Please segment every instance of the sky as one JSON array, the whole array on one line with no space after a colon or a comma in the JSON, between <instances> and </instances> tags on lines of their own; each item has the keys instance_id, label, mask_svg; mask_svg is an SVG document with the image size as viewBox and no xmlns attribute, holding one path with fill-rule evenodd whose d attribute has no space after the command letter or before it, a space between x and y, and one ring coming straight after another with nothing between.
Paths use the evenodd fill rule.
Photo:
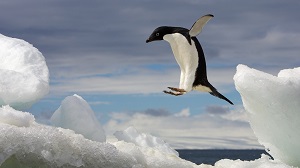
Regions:
<instances>
[{"instance_id":1,"label":"sky","mask_svg":"<svg viewBox=\"0 0 300 168\"><path fill-rule=\"evenodd\" d=\"M110 138L115 131L123 130L130 126L134 126L139 131L160 137L170 144L175 148L193 149L226 148L240 149L261 148L256 139L251 129L239 94L235 88L233 78L238 64L244 64L250 67L276 75L281 69L299 67L300 39L300 2L296 0L266 0L260 1L218 0L133 0L126 1L118 0L107 1L57 0L46 1L29 0L0 1L0 33L6 36L22 39L32 44L43 53L50 72L50 91L48 95L26 111L33 113L39 122L49 124L49 119L65 97L75 94L82 96L90 105ZM209 82L236 105L233 106L207 93L193 92L176 97L162 93L169 86L178 86L180 71L168 43L164 41L148 43L144 42L157 26L176 26L190 28L197 19L206 14L214 14L214 18L210 20L197 37L203 48L206 58L208 77Z\"/></svg>"}]
</instances>

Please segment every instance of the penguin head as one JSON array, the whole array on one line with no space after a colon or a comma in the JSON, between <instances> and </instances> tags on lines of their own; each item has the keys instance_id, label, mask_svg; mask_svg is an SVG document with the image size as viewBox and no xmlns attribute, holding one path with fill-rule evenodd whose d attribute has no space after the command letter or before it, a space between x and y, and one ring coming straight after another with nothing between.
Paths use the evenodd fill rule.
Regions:
<instances>
[{"instance_id":1,"label":"penguin head","mask_svg":"<svg viewBox=\"0 0 300 168\"><path fill-rule=\"evenodd\" d=\"M170 34L174 33L174 28L172 27L166 26L163 26L156 28L149 37L146 41L146 43L148 43L154 41L158 41L163 40L163 38L166 34Z\"/></svg>"}]
</instances>

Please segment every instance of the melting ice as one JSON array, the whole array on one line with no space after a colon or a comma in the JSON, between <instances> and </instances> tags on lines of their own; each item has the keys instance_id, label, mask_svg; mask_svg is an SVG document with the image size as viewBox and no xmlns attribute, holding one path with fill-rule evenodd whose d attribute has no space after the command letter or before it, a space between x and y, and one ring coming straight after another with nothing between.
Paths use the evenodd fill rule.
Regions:
<instances>
[{"instance_id":1,"label":"melting ice","mask_svg":"<svg viewBox=\"0 0 300 168\"><path fill-rule=\"evenodd\" d=\"M30 44L21 40L0 35L0 58L6 63L0 62L0 105L5 105L0 108L0 167L7 167L90 167L117 168L220 168L265 167L291 168L289 165L299 166L297 151L299 147L296 142L299 137L297 129L299 125L299 114L295 111L299 109L299 88L300 84L299 77L293 78L299 73L299 69L282 71L279 76L279 83L275 77L240 65L235 76L236 87L242 96L245 108L250 114L250 122L260 142L269 149L275 160L271 160L268 156L264 155L259 159L251 161L232 160L224 159L219 161L214 165L198 165L180 158L175 150L162 140L149 134L140 133L132 127L114 134L120 140L116 142L105 142L105 134L100 123L96 119L94 113L84 99L77 95L67 97L56 111L52 117L52 122L59 127L43 125L36 122L34 116L27 112L23 112L15 109L29 106L49 92L48 69L42 54ZM92 124L81 125L85 122Z\"/></svg>"}]
</instances>

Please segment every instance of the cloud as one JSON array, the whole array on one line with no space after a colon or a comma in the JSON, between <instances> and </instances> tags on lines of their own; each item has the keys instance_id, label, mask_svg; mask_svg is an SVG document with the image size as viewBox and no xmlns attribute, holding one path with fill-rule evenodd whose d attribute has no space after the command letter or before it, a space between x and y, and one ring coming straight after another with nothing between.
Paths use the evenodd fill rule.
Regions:
<instances>
[{"instance_id":1,"label":"cloud","mask_svg":"<svg viewBox=\"0 0 300 168\"><path fill-rule=\"evenodd\" d=\"M163 76L172 72L177 66L167 42L157 42L146 45L145 40L156 27L163 25L180 26L188 28L201 16L208 13L212 13L216 16L205 26L198 38L202 45L207 59L208 71L208 77L214 85L223 89L232 84L232 78L237 64L242 63L256 67L270 73L275 74L281 69L298 66L294 60L298 59L300 39L300 24L296 21L299 14L298 2L294 0L283 2L278 0L241 2L237 0L221 1L196 1L192 0L184 1L133 1L129 2L121 1L97 1L83 2L78 0L72 1L63 1L55 0L43 3L30 0L24 2L20 0L14 0L7 2L1 2L0 9L0 32L6 35L23 39L33 44L44 54L49 68L52 87L52 92L58 93L74 91L90 92L88 91L103 92L105 88L114 93L142 93L157 92L157 90L147 89L143 87L131 88L135 83L127 84L128 88L123 87L124 77L150 82L148 79L155 79L150 67L155 64L166 68L166 72L161 72ZM114 88L100 87L85 81L91 80L100 84L104 82L115 87ZM168 78L170 82L178 81L177 77L173 79ZM31 10L19 10L20 6Z\"/></svg>"},{"instance_id":2,"label":"cloud","mask_svg":"<svg viewBox=\"0 0 300 168\"><path fill-rule=\"evenodd\" d=\"M164 109L148 109L144 111L144 114L152 116L158 116L156 117L163 116L169 116L170 114L171 113Z\"/></svg>"},{"instance_id":3,"label":"cloud","mask_svg":"<svg viewBox=\"0 0 300 168\"><path fill-rule=\"evenodd\" d=\"M125 113L113 113L110 120L105 125L106 134L112 135L116 131L123 130L130 126L133 126L142 132L151 134L160 137L177 149L183 148L188 149L200 148L203 149L217 149L215 148L224 149L244 149L261 148L256 139L251 128L250 129L249 123L243 120L235 119L232 117L221 117L217 115L209 115L206 113L191 116L188 109L183 109L183 110L172 115L158 115L146 114L145 112ZM231 115L235 115L240 116L241 110L230 110ZM157 111L161 111L159 108Z\"/></svg>"},{"instance_id":4,"label":"cloud","mask_svg":"<svg viewBox=\"0 0 300 168\"><path fill-rule=\"evenodd\" d=\"M177 113L174 114L175 117L189 117L190 116L190 112L189 108L185 108L187 109L183 109L181 112Z\"/></svg>"},{"instance_id":5,"label":"cloud","mask_svg":"<svg viewBox=\"0 0 300 168\"><path fill-rule=\"evenodd\" d=\"M210 106L206 106L206 107L205 111L209 114L217 114L215 115L220 114L225 114L229 112L229 107L225 106L211 105Z\"/></svg>"},{"instance_id":6,"label":"cloud","mask_svg":"<svg viewBox=\"0 0 300 168\"><path fill-rule=\"evenodd\" d=\"M162 91L167 89L168 86L172 86L177 87L179 82L180 72L179 67L169 68L171 69L161 70L149 69L146 67L136 67L132 65L122 71L122 69L118 70L121 72L114 72L110 73L104 71L109 70L109 68L102 70L105 72L102 74L93 74L93 70L86 69L79 73L80 69L75 69L73 70L78 72L78 76L67 76L73 69L68 70L66 71L58 72L60 78L55 78L51 81L53 84L49 91L53 94L72 93L87 94L100 94L98 93L107 94L141 94L162 93ZM236 69L228 68L222 68L222 70L218 69L210 69L208 73L210 75L209 80L213 86L223 93L228 92L234 90L233 79L232 79Z\"/></svg>"}]
</instances>

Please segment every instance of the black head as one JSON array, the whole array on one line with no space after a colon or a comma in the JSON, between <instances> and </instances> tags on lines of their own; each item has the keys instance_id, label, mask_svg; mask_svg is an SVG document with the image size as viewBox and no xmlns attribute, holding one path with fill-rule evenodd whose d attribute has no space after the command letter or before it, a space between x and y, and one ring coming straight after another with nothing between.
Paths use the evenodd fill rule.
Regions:
<instances>
[{"instance_id":1,"label":"black head","mask_svg":"<svg viewBox=\"0 0 300 168\"><path fill-rule=\"evenodd\" d=\"M146 41L146 43L150 42L155 41L163 40L164 35L169 34L175 33L174 32L176 28L174 27L165 26L161 26L161 27L156 28L149 37Z\"/></svg>"}]
</instances>

